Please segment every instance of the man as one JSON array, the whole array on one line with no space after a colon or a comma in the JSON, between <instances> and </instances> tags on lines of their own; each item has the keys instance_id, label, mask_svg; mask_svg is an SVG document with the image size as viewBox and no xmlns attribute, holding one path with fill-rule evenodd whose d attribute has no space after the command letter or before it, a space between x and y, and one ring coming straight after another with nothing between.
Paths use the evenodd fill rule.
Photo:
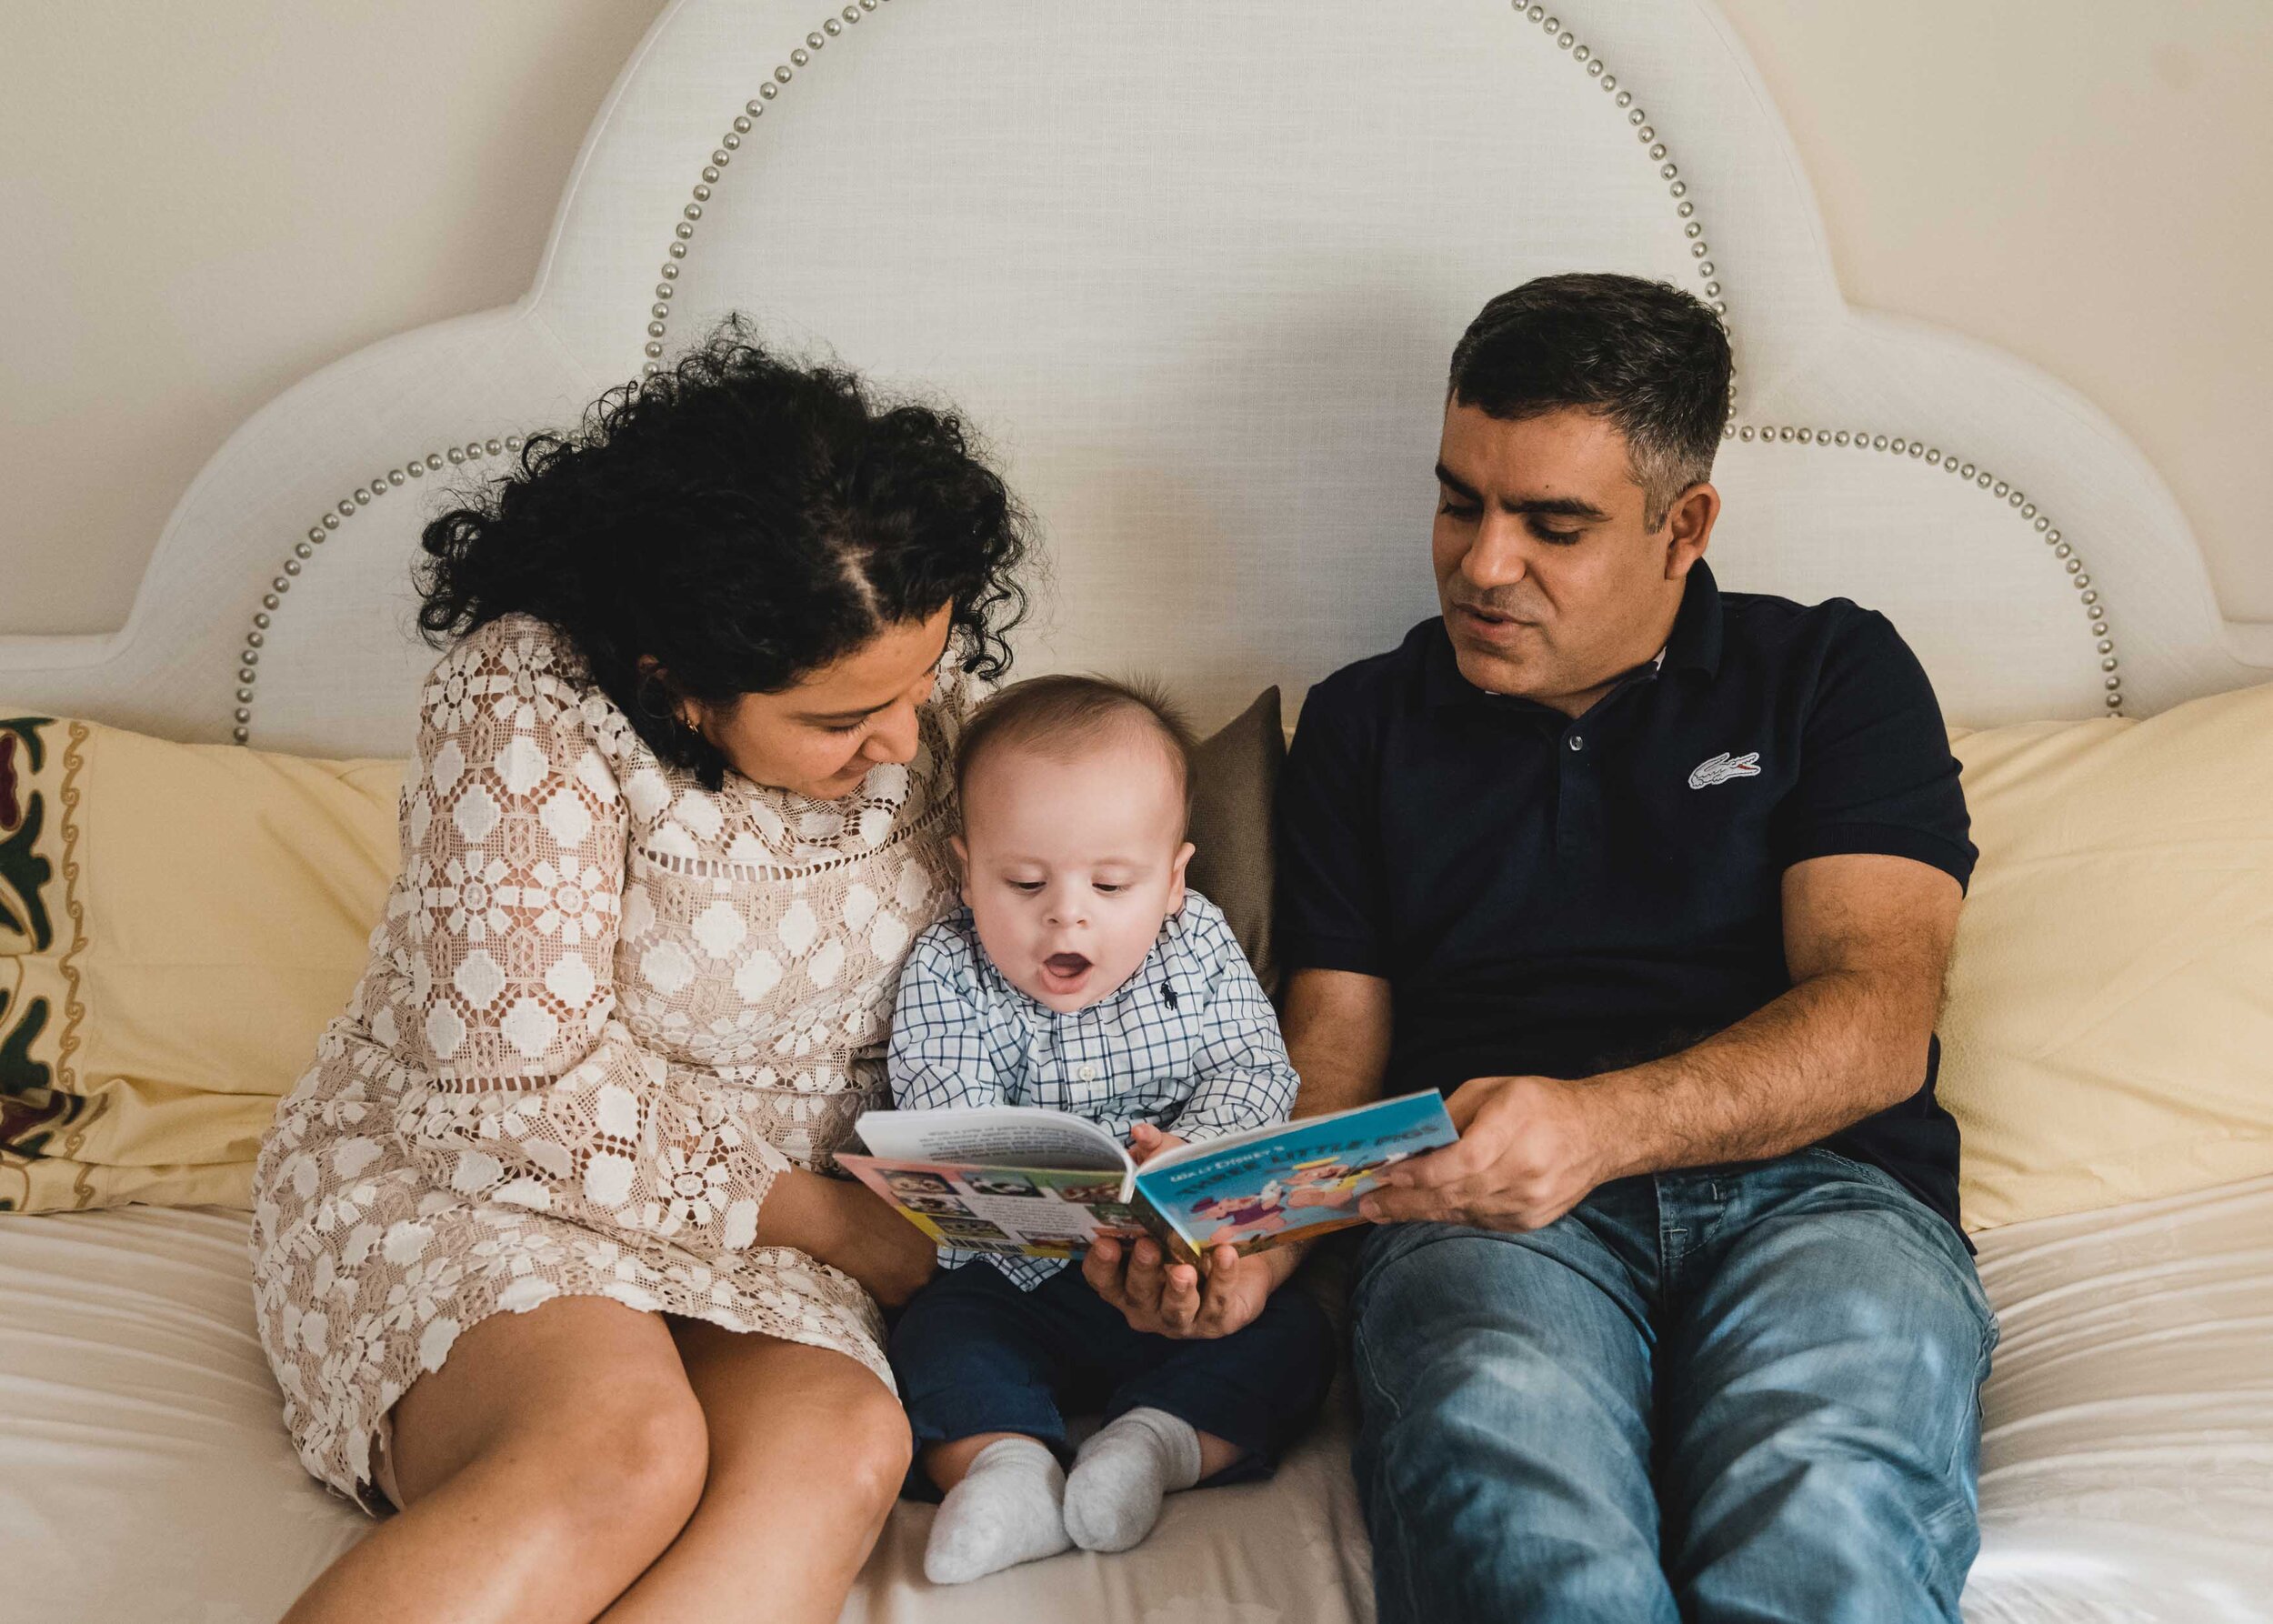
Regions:
<instances>
[{"instance_id":1,"label":"man","mask_svg":"<svg viewBox=\"0 0 2273 1624\"><path fill-rule=\"evenodd\" d=\"M1402 1166L1373 1198L1351 1307L1362 1427L1356 1457L1385 1620L1951 1620L1976 1549L1977 1398L1996 1330L1956 1221L1958 1132L1934 1098L1934 1018L1973 847L1938 707L1922 670L1886 619L1854 606L1721 593L1703 561L1721 502L1708 477L1727 410L1729 349L1714 316L1673 288L1614 276L1562 276L1533 282L1487 304L1455 350L1440 446L1432 552L1443 617L1317 686L1307 700L1280 789L1280 927L1287 1038L1307 1113L1426 1087L1444 1089L1461 1142ZM1090 1278L1135 1319L1205 1335L1244 1322L1294 1260L1263 1253L1201 1285L1139 1248L1091 1259Z\"/></svg>"}]
</instances>

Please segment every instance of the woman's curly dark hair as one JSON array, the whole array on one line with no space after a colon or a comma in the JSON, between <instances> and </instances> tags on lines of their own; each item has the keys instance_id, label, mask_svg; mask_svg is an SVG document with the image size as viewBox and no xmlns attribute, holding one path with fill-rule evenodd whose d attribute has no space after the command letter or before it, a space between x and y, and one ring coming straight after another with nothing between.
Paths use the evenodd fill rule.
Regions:
<instances>
[{"instance_id":1,"label":"woman's curly dark hair","mask_svg":"<svg viewBox=\"0 0 2273 1624\"><path fill-rule=\"evenodd\" d=\"M677 718L678 695L717 705L748 693L777 692L856 649L886 627L951 609L951 641L963 670L996 678L1010 665L1006 637L1027 608L1016 572L1028 553L1026 516L956 415L923 405L881 401L849 370L796 365L764 350L732 316L702 346L664 371L601 396L574 432L531 436L514 471L424 528L418 624L437 646L516 612L544 621L565 637L589 678L617 705L657 755L717 788L727 764L716 749Z\"/></svg>"}]
</instances>

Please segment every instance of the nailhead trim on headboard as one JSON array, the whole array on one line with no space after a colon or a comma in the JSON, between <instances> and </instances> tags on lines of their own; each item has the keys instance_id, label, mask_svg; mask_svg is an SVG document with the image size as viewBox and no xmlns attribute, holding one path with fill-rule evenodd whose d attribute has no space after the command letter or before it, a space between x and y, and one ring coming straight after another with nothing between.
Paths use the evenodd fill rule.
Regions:
<instances>
[{"instance_id":1,"label":"nailhead trim on headboard","mask_svg":"<svg viewBox=\"0 0 2273 1624\"><path fill-rule=\"evenodd\" d=\"M668 334L674 286L716 184L765 109L827 43L876 7L883 0L857 0L827 19L780 64L721 137L674 228L645 333L643 375L659 372ZM1723 290L1687 187L1647 115L1592 47L1579 40L1547 6L1513 0L1517 18L1538 25L1546 37L1573 58L1622 111L1673 199L1705 296L1717 314L1727 315Z\"/></svg>"},{"instance_id":2,"label":"nailhead trim on headboard","mask_svg":"<svg viewBox=\"0 0 2273 1624\"><path fill-rule=\"evenodd\" d=\"M1858 431L1731 424L1724 437L1747 442L1851 446L1916 457L1948 469L2008 502L2043 536L2078 589L2100 655L2108 713L2121 714L2122 688L2105 605L2071 546L2023 494L1985 470L1915 440ZM661 370L676 281L715 185L770 103L828 42L890 0L853 0L810 32L733 119L709 156L673 231L646 326L641 373L650 376ZM261 599L239 657L233 737L240 745L248 741L259 657L275 614L304 566L340 524L387 492L447 466L521 450L519 435L454 446L416 457L351 491L296 543ZM1707 302L1726 319L1728 306L1687 186L1651 120L1597 52L1545 5L1511 0L1517 19L1530 22L1587 73L1623 114L1671 197ZM1731 409L1738 398L1732 379Z\"/></svg>"},{"instance_id":3,"label":"nailhead trim on headboard","mask_svg":"<svg viewBox=\"0 0 2273 1624\"><path fill-rule=\"evenodd\" d=\"M674 227L675 240L668 245L646 331L642 373L649 376L660 371L671 311L669 303L697 224L722 173L766 107L794 78L796 71L809 65L813 55L888 0L856 0L825 20L819 28L806 35L804 45L791 50L787 61L774 68L771 77L732 119L692 190L692 200L682 208L683 217Z\"/></svg>"},{"instance_id":4,"label":"nailhead trim on headboard","mask_svg":"<svg viewBox=\"0 0 2273 1624\"><path fill-rule=\"evenodd\" d=\"M415 457L355 488L307 530L305 539L295 544L261 598L238 657L232 738L238 744L247 743L260 657L275 613L281 609L283 600L315 554L343 524L382 496L445 467L520 451L522 436L467 442Z\"/></svg>"},{"instance_id":5,"label":"nailhead trim on headboard","mask_svg":"<svg viewBox=\"0 0 2273 1624\"><path fill-rule=\"evenodd\" d=\"M521 436L456 445L416 458L355 488L321 518L295 546L260 601L238 658L232 737L238 745L248 742L259 659L275 614L313 554L340 525L379 496L445 466L520 450ZM670 246L647 329L647 375L658 371L672 293L687 245L723 169L766 106L825 44L888 0L853 0L806 37L805 45L791 51L788 62L775 68L772 78L734 119L704 168Z\"/></svg>"},{"instance_id":6,"label":"nailhead trim on headboard","mask_svg":"<svg viewBox=\"0 0 2273 1624\"><path fill-rule=\"evenodd\" d=\"M1724 430L1724 439L1779 445L1795 444L1871 451L1918 459L1952 474L2016 511L2042 538L2068 577L2088 620L2104 677L2105 704L2108 715L2122 714L2123 697L2119 664L2109 631L2108 607L2071 544L2026 494L1985 468L1916 439L1867 431L1805 426L1732 425Z\"/></svg>"}]
</instances>

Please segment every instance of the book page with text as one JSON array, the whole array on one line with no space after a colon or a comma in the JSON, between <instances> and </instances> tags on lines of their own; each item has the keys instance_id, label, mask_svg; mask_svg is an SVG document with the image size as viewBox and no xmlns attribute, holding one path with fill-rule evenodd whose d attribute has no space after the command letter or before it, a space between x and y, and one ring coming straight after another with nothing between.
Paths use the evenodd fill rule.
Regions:
<instances>
[{"instance_id":1,"label":"book page with text","mask_svg":"<svg viewBox=\"0 0 2273 1624\"><path fill-rule=\"evenodd\" d=\"M986 1107L974 1108L868 1111L857 1119L856 1130L872 1156L893 1160L1020 1168L1130 1169L1133 1165L1119 1141L1098 1126L1065 1113L1032 1107Z\"/></svg>"}]
</instances>

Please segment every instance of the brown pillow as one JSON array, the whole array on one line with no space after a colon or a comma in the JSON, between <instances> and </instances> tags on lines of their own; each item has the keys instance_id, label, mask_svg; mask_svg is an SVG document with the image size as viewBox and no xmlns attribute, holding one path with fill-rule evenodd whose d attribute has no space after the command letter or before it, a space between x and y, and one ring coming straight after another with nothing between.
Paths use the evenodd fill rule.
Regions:
<instances>
[{"instance_id":1,"label":"brown pillow","mask_svg":"<svg viewBox=\"0 0 2273 1624\"><path fill-rule=\"evenodd\" d=\"M1285 754L1279 688L1266 689L1243 713L1197 746L1189 837L1196 848L1187 871L1189 884L1221 907L1267 992L1277 995L1278 977L1272 944L1275 792Z\"/></svg>"}]
</instances>

